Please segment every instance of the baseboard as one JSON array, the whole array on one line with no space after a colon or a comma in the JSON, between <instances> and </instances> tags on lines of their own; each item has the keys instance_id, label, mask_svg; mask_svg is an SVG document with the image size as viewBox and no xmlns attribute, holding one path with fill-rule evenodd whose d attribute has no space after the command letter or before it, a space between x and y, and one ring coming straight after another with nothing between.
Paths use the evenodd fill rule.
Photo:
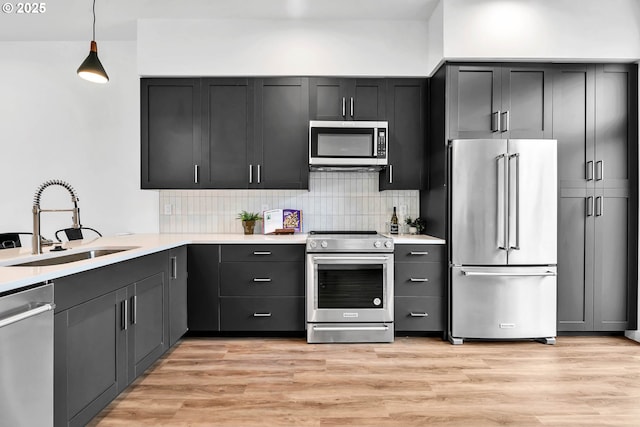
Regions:
<instances>
[{"instance_id":1,"label":"baseboard","mask_svg":"<svg viewBox=\"0 0 640 427\"><path fill-rule=\"evenodd\" d=\"M630 339L635 341L640 342L640 331L636 330L629 330L625 331L625 336Z\"/></svg>"}]
</instances>

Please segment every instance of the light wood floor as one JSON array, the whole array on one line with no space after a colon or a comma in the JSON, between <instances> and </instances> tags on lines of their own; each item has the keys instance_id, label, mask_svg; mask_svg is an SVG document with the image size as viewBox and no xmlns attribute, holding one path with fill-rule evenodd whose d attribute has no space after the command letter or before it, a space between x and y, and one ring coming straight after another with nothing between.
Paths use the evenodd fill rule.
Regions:
<instances>
[{"instance_id":1,"label":"light wood floor","mask_svg":"<svg viewBox=\"0 0 640 427\"><path fill-rule=\"evenodd\" d=\"M307 344L304 339L206 338L185 338L89 424L95 426L480 426L510 425L519 426L583 426L617 425L640 426L640 344L621 337L559 337L555 347L532 342L470 343L455 347L436 338L399 338L392 344Z\"/></svg>"}]
</instances>

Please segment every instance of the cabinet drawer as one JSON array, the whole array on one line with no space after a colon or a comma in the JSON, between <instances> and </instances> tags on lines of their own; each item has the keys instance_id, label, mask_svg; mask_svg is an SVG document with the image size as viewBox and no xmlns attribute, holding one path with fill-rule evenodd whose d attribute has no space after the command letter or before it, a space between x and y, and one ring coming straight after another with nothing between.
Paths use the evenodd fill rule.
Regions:
<instances>
[{"instance_id":1,"label":"cabinet drawer","mask_svg":"<svg viewBox=\"0 0 640 427\"><path fill-rule=\"evenodd\" d=\"M304 310L304 297L220 297L220 313L221 331L304 331L305 327Z\"/></svg>"},{"instance_id":2,"label":"cabinet drawer","mask_svg":"<svg viewBox=\"0 0 640 427\"><path fill-rule=\"evenodd\" d=\"M438 262L445 259L445 245L413 245L401 244L399 245L395 245L394 253L396 262Z\"/></svg>"},{"instance_id":3,"label":"cabinet drawer","mask_svg":"<svg viewBox=\"0 0 640 427\"><path fill-rule=\"evenodd\" d=\"M396 331L440 331L444 330L444 320L443 318L445 299L438 297L395 297L394 302L394 319Z\"/></svg>"},{"instance_id":4,"label":"cabinet drawer","mask_svg":"<svg viewBox=\"0 0 640 427\"><path fill-rule=\"evenodd\" d=\"M245 263L233 262L231 263L222 263L220 274L221 279L220 290L220 296L304 296L304 264L300 262L263 262Z\"/></svg>"},{"instance_id":5,"label":"cabinet drawer","mask_svg":"<svg viewBox=\"0 0 640 427\"><path fill-rule=\"evenodd\" d=\"M395 263L394 268L394 294L397 296L443 296L442 266L441 263Z\"/></svg>"},{"instance_id":6,"label":"cabinet drawer","mask_svg":"<svg viewBox=\"0 0 640 427\"><path fill-rule=\"evenodd\" d=\"M295 261L304 262L305 246L301 244L299 245L247 245L241 244L239 245L222 245L221 250L221 258L222 262L236 262L259 261L267 262L280 261Z\"/></svg>"}]
</instances>

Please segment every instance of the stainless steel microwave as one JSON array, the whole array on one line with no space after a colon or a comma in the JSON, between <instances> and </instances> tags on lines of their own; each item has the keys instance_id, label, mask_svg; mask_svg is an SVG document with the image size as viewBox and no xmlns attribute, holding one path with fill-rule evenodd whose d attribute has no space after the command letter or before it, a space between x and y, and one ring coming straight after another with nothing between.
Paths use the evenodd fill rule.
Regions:
<instances>
[{"instance_id":1,"label":"stainless steel microwave","mask_svg":"<svg viewBox=\"0 0 640 427\"><path fill-rule=\"evenodd\" d=\"M311 170L380 170L388 164L388 121L315 121L311 120L309 126L309 165Z\"/></svg>"}]
</instances>

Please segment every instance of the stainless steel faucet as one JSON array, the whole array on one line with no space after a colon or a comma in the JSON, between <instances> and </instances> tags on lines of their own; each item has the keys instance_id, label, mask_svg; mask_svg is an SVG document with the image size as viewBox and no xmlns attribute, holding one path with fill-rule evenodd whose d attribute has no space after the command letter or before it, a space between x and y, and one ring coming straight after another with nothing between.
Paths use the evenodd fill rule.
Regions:
<instances>
[{"instance_id":1,"label":"stainless steel faucet","mask_svg":"<svg viewBox=\"0 0 640 427\"><path fill-rule=\"evenodd\" d=\"M42 212L73 212L73 228L81 228L79 210L77 203L79 200L72 186L67 182L60 180L49 180L40 185L36 191L34 198L33 206L32 210L33 218L32 254L42 254L42 245L40 233L40 217ZM44 189L53 185L58 185L68 190L71 196L71 199L74 206L72 209L40 209L40 199Z\"/></svg>"}]
</instances>

